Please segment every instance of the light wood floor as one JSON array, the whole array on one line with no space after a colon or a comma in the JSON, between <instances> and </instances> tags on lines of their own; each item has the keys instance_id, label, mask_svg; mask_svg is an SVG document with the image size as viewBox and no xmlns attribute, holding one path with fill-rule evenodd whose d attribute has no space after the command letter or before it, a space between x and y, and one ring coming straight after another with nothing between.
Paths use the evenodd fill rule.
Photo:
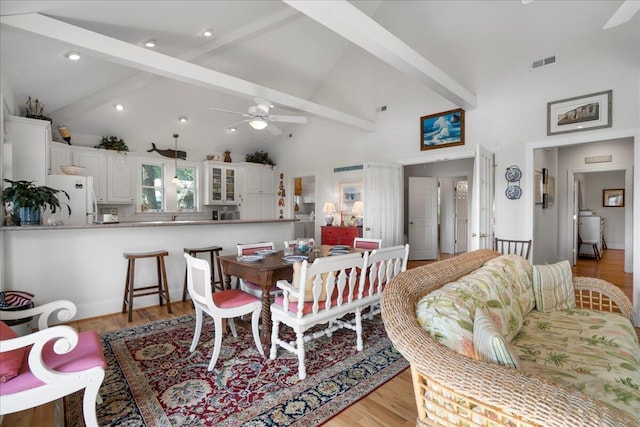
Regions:
<instances>
[{"instance_id":1,"label":"light wood floor","mask_svg":"<svg viewBox=\"0 0 640 427\"><path fill-rule=\"evenodd\" d=\"M403 427L414 426L417 415L410 372L408 368L394 378L336 416L323 425L333 427L357 427L390 426ZM126 315L119 313L68 323L79 331L88 330L96 330L100 333L171 317L178 317L193 312L190 303L172 303L173 315L168 315L164 307L149 307L136 310L132 322L127 322ZM579 259L577 264L573 269L573 274L577 276L597 277L610 282L620 287L628 297L632 298L632 274L624 273L624 250L605 250L599 263L592 259ZM53 404L50 404L6 416L0 426L5 427L30 427L37 426L48 427L52 425ZM430 263L429 261L411 261L408 266L411 268ZM452 257L444 255L440 259Z\"/></svg>"}]
</instances>

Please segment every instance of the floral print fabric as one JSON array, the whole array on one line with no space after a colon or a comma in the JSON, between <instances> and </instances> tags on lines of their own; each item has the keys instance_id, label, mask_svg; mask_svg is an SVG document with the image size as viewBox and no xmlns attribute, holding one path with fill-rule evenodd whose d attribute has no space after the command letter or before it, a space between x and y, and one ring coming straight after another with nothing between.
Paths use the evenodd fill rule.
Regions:
<instances>
[{"instance_id":1,"label":"floral print fabric","mask_svg":"<svg viewBox=\"0 0 640 427\"><path fill-rule=\"evenodd\" d=\"M521 330L513 340L511 344L520 361L520 367L526 372L579 389L586 394L614 407L621 409L635 417L640 425L640 345L634 330L629 320L619 314L575 309L546 313L533 311L527 316Z\"/></svg>"},{"instance_id":2,"label":"floral print fabric","mask_svg":"<svg viewBox=\"0 0 640 427\"><path fill-rule=\"evenodd\" d=\"M476 307L484 308L508 343L517 334L522 325L524 315L534 306L534 300L531 281L531 266L525 259L516 255L505 255L493 259L477 270L426 295L417 303L416 312L418 323L438 341L455 351L473 358L476 354L473 343L473 327Z\"/></svg>"}]
</instances>

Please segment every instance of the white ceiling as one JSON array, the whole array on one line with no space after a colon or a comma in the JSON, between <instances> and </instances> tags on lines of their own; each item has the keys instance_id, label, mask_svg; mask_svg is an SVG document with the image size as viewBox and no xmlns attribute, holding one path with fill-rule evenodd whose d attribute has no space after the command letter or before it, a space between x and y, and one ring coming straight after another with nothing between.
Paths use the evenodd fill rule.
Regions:
<instances>
[{"instance_id":1,"label":"white ceiling","mask_svg":"<svg viewBox=\"0 0 640 427\"><path fill-rule=\"evenodd\" d=\"M555 54L561 62L563 53L615 46L621 57L640 68L640 13L624 24L605 30L601 29L624 1L537 1L525 4L519 0L475 1L355 1L354 25L339 33L298 11L295 1L11 1L0 1L1 16L34 13L45 15L34 30L25 31L5 22L0 26L0 50L2 69L11 85L17 103L31 96L45 103L45 114L70 127L72 134L116 135L130 141L172 143L171 134L177 131L188 145L205 144L220 152L232 143L236 152L274 143L270 133L245 126L231 136L223 128L242 119L236 115L210 110L211 106L245 113L256 93L273 93L274 114L318 116L362 129L375 120L375 105L367 118L336 105L318 105L313 102L336 63L354 49L367 49L374 54L386 45L398 53L397 42L409 48L404 57L388 59L381 53L380 66L394 65L407 78L417 79L434 90L433 96L449 98L448 90L457 85L475 98L483 80L503 69ZM162 60L138 50L147 39L156 39L156 51L254 84L245 92L216 83L162 72ZM100 34L133 45L133 59L125 60L106 53L109 39L93 42L81 32L65 30L72 40L54 37L49 18ZM63 55L73 49L83 54L81 61L70 62ZM205 28L213 28L214 36L208 39L200 35ZM113 104L122 103L127 110L116 114ZM294 131L298 125L278 125L285 132ZM178 115L190 117L186 125L177 124ZM321 2L325 13L333 10L330 2ZM409 67L398 64L403 61L417 69L407 75ZM327 18L335 24L340 16ZM365 34L354 34L365 27ZM179 67L186 72L191 65ZM442 78L430 66L442 72ZM344 88L350 82L339 82Z\"/></svg>"}]
</instances>

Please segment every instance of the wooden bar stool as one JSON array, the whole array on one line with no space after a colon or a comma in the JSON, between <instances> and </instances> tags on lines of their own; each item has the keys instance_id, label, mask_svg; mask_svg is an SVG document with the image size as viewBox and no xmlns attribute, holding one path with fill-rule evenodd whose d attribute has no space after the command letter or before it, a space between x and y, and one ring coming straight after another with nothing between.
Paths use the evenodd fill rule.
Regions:
<instances>
[{"instance_id":1,"label":"wooden bar stool","mask_svg":"<svg viewBox=\"0 0 640 427\"><path fill-rule=\"evenodd\" d=\"M211 275L211 281L212 291L216 291L216 285L219 285L219 290L224 290L224 287L222 277L222 268L219 260L220 252L223 248L218 246L209 246L211 247L195 248L184 248L184 252L195 258L198 253L209 253L210 257ZM185 266L185 273L183 290L182 301L186 301L187 291L187 271ZM216 269L217 271L217 277L216 274Z\"/></svg>"},{"instance_id":2,"label":"wooden bar stool","mask_svg":"<svg viewBox=\"0 0 640 427\"><path fill-rule=\"evenodd\" d=\"M165 266L164 257L168 255L168 251L164 250L145 253L124 253L123 257L128 260L127 274L124 293L122 313L126 313L128 305L128 321L132 322L132 316L133 298L135 297L155 294L159 294L159 305L163 306L163 296L166 300L168 313L172 313ZM156 285L147 286L136 288L134 287L135 275L135 260L146 258L155 258L157 267L157 277L158 281Z\"/></svg>"}]
</instances>

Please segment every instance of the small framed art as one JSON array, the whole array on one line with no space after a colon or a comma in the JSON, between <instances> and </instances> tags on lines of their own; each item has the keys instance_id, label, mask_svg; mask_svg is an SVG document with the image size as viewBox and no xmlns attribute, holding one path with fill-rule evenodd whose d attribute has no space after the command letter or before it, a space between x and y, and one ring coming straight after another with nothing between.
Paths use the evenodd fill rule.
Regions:
<instances>
[{"instance_id":1,"label":"small framed art","mask_svg":"<svg viewBox=\"0 0 640 427\"><path fill-rule=\"evenodd\" d=\"M547 105L547 135L552 135L611 127L612 125L612 90L550 102Z\"/></svg>"},{"instance_id":2,"label":"small framed art","mask_svg":"<svg viewBox=\"0 0 640 427\"><path fill-rule=\"evenodd\" d=\"M603 189L603 207L624 207L624 189Z\"/></svg>"}]
</instances>

